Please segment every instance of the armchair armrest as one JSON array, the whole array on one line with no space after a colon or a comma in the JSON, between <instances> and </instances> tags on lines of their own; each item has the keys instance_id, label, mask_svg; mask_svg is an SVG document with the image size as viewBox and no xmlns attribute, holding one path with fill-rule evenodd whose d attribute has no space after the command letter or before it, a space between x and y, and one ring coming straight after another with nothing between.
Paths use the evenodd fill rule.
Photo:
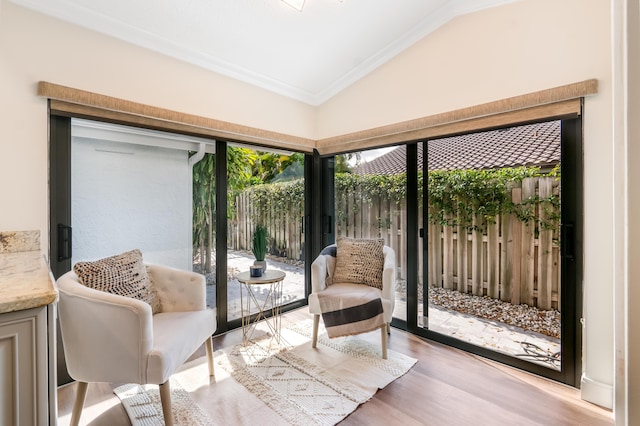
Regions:
<instances>
[{"instance_id":1,"label":"armchair armrest","mask_svg":"<svg viewBox=\"0 0 640 426\"><path fill-rule=\"evenodd\" d=\"M79 283L73 271L61 276L56 285L59 291L59 315L63 337L67 366L71 377L77 380L89 382L107 381L144 383L146 379L146 358L153 345L152 314L150 305L142 301L89 288ZM111 339L105 339L101 336L115 336Z\"/></svg>"},{"instance_id":2,"label":"armchair armrest","mask_svg":"<svg viewBox=\"0 0 640 426\"><path fill-rule=\"evenodd\" d=\"M319 255L314 261L311 266L311 277L312 293L319 292L323 290L327 287L326 283L327 269L327 263L326 259L324 255Z\"/></svg>"},{"instance_id":3,"label":"armchair armrest","mask_svg":"<svg viewBox=\"0 0 640 426\"><path fill-rule=\"evenodd\" d=\"M396 276L395 263L395 253L393 249L387 246L383 247L384 260L382 280L383 281L382 288L382 297L391 301L393 306L395 302L395 280Z\"/></svg>"},{"instance_id":4,"label":"armchair armrest","mask_svg":"<svg viewBox=\"0 0 640 426\"><path fill-rule=\"evenodd\" d=\"M206 309L206 281L203 275L193 272L168 267L159 265L147 264L147 271L160 299L162 312L179 312L203 310Z\"/></svg>"}]
</instances>

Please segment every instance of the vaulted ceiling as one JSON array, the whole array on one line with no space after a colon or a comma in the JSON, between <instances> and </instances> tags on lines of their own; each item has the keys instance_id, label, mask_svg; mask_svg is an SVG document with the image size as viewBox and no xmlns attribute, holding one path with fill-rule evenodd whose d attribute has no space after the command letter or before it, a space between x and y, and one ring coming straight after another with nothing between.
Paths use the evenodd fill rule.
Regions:
<instances>
[{"instance_id":1,"label":"vaulted ceiling","mask_svg":"<svg viewBox=\"0 0 640 426\"><path fill-rule=\"evenodd\" d=\"M319 105L430 33L457 16L516 0L306 0L303 10L299 11L278 0L11 0L18 4L61 19L138 45L312 105Z\"/></svg>"}]
</instances>

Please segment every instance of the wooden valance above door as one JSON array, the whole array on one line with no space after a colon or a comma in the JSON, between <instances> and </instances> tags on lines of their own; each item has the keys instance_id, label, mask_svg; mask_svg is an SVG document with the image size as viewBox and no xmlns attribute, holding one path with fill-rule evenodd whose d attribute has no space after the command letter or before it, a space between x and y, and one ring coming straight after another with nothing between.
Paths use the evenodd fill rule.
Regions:
<instances>
[{"instance_id":1,"label":"wooden valance above door","mask_svg":"<svg viewBox=\"0 0 640 426\"><path fill-rule=\"evenodd\" d=\"M250 143L265 147L291 150L309 153L317 150L321 156L393 145L411 141L449 136L540 121L571 118L581 115L583 98L598 93L598 80L591 79L583 81L491 102L384 126L318 140L299 137L156 107L42 81L38 85L38 95L49 98L51 111L59 115L87 118L178 133Z\"/></svg>"}]
</instances>

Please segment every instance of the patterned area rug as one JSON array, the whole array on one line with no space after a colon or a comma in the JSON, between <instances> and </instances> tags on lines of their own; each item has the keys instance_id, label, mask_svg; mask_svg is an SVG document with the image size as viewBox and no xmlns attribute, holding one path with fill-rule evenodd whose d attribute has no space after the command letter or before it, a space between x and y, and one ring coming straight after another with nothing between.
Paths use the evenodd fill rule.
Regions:
<instances>
[{"instance_id":1,"label":"patterned area rug","mask_svg":"<svg viewBox=\"0 0 640 426\"><path fill-rule=\"evenodd\" d=\"M149 385L125 384L114 389L114 393L120 398L133 426L155 426L164 425L163 415L158 387L157 385ZM173 376L170 381L172 400L172 411L174 419L174 425L187 425L200 426L212 424L208 415L196 404L191 396Z\"/></svg>"},{"instance_id":2,"label":"patterned area rug","mask_svg":"<svg viewBox=\"0 0 640 426\"><path fill-rule=\"evenodd\" d=\"M216 379L209 382L205 357L186 364L182 370L173 376L171 384L175 422L180 425L247 424L333 425L339 422L372 397L376 392L404 374L415 364L416 360L393 351L388 350L388 360L382 360L380 345L372 344L353 336L329 340L321 327L317 349L310 348L311 320L284 328L279 344L267 334L246 346L238 345L215 352ZM122 400L134 426L162 424L162 413L156 386L145 387L127 384L128 389L114 391Z\"/></svg>"}]
</instances>

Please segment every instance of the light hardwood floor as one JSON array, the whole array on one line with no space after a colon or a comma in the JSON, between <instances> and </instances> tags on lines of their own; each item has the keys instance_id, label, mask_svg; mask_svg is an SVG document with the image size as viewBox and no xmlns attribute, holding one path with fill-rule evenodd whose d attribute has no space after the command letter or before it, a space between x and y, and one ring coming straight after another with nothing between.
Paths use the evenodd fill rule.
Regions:
<instances>
[{"instance_id":1,"label":"light hardwood floor","mask_svg":"<svg viewBox=\"0 0 640 426\"><path fill-rule=\"evenodd\" d=\"M483 425L613 425L612 412L581 400L579 390L538 377L392 328L389 344L390 349L417 358L418 362L406 375L388 385L344 420L341 425ZM118 426L131 424L109 384L90 384L81 424ZM67 425L75 393L75 383L58 388L59 425ZM214 338L214 350L241 342L241 336L239 329ZM283 315L283 325L311 317L306 307ZM379 332L375 332L360 336L379 343ZM193 356L205 356L202 349Z\"/></svg>"}]
</instances>

